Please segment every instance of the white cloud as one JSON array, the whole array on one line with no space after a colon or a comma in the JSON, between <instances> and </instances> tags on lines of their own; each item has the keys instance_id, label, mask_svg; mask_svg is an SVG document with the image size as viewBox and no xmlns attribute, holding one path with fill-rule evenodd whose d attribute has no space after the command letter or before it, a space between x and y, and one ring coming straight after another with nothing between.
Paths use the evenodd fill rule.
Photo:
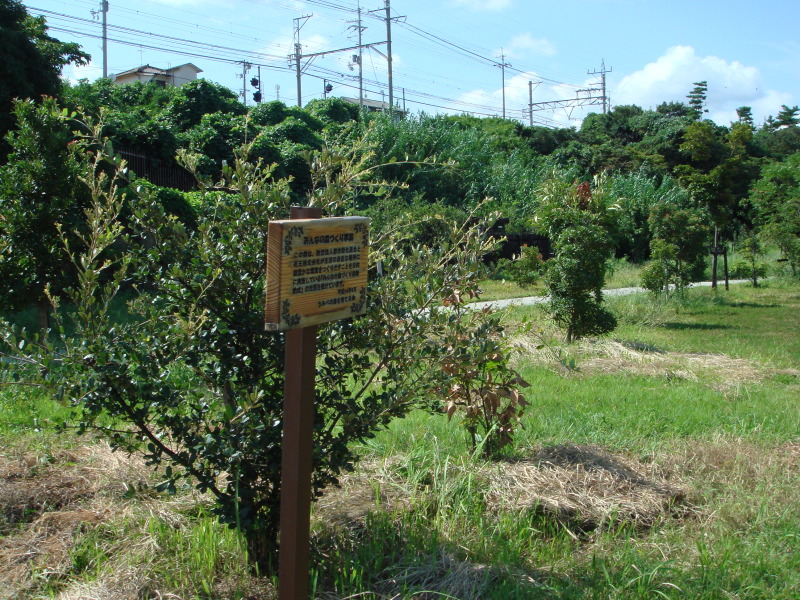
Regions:
<instances>
[{"instance_id":1,"label":"white cloud","mask_svg":"<svg viewBox=\"0 0 800 600\"><path fill-rule=\"evenodd\" d=\"M80 79L87 79L90 81L94 81L102 76L102 60L100 61L92 61L87 65L83 66L73 65L68 65L63 68L62 77L73 84L77 83Z\"/></svg>"},{"instance_id":2,"label":"white cloud","mask_svg":"<svg viewBox=\"0 0 800 600\"><path fill-rule=\"evenodd\" d=\"M554 56L557 52L555 46L547 39L534 38L530 33L523 33L513 37L509 43L504 49L506 56L510 58L521 58L529 54L533 54L541 56Z\"/></svg>"},{"instance_id":3,"label":"white cloud","mask_svg":"<svg viewBox=\"0 0 800 600\"><path fill-rule=\"evenodd\" d=\"M612 99L615 104L636 104L645 108L652 108L665 101L686 101L686 97L697 81L708 81L707 99L708 117L721 124L726 124L736 118L735 109L744 105L751 106L757 123L768 114L775 114L780 105L789 101L791 95L764 88L765 84L758 68L745 65L737 61L729 61L713 55L699 57L692 46L673 46L654 62L647 64L642 69L622 78L612 91Z\"/></svg>"},{"instance_id":4,"label":"white cloud","mask_svg":"<svg viewBox=\"0 0 800 600\"><path fill-rule=\"evenodd\" d=\"M270 64L281 65L285 64L288 65L288 56L293 56L295 52L293 35L287 34L275 39L262 49L261 52L275 58L265 61ZM328 38L322 35L316 34L301 36L302 54L309 54L329 50L330 46Z\"/></svg>"},{"instance_id":5,"label":"white cloud","mask_svg":"<svg viewBox=\"0 0 800 600\"><path fill-rule=\"evenodd\" d=\"M462 7L472 11L497 11L505 9L512 5L512 0L450 0L449 5L453 7Z\"/></svg>"}]
</instances>

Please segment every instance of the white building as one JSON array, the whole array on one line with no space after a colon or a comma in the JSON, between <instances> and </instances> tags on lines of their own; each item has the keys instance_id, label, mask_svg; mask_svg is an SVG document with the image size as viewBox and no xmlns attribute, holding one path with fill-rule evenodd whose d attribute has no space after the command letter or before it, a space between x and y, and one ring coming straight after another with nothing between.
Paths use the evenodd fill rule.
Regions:
<instances>
[{"instance_id":1,"label":"white building","mask_svg":"<svg viewBox=\"0 0 800 600\"><path fill-rule=\"evenodd\" d=\"M135 81L148 82L153 81L162 86L166 86L177 87L197 79L197 74L203 71L192 63L187 63L182 65L166 69L160 69L149 65L145 65L110 76L115 84L122 85L137 82Z\"/></svg>"}]
</instances>

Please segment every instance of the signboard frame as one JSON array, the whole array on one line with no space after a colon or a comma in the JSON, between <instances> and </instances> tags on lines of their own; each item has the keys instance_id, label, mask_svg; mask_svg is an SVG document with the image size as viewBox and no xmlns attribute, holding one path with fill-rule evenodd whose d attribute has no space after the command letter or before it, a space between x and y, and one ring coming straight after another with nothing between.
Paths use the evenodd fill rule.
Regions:
<instances>
[{"instance_id":1,"label":"signboard frame","mask_svg":"<svg viewBox=\"0 0 800 600\"><path fill-rule=\"evenodd\" d=\"M268 331L283 331L310 326L363 314L366 310L369 233L370 220L366 217L334 217L315 219L296 219L273 221L268 225L265 326Z\"/></svg>"}]
</instances>

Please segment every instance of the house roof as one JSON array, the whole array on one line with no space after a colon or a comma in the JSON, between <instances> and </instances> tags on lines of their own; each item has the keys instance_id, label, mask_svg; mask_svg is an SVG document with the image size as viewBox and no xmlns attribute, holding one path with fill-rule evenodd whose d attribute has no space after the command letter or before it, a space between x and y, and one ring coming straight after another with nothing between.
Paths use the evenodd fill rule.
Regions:
<instances>
[{"instance_id":1,"label":"house roof","mask_svg":"<svg viewBox=\"0 0 800 600\"><path fill-rule=\"evenodd\" d=\"M117 78L129 75L145 74L152 75L162 75L166 76L170 75L174 72L185 67L189 67L193 69L199 74L203 70L192 63L185 63L185 64L165 69L154 67L148 64L132 69L118 73L114 76Z\"/></svg>"}]
</instances>

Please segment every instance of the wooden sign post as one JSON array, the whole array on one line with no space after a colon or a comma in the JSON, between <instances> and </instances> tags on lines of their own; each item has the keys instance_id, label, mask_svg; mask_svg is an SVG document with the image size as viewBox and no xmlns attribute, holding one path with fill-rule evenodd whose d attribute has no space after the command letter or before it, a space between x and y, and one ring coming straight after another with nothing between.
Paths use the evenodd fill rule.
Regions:
<instances>
[{"instance_id":1,"label":"wooden sign post","mask_svg":"<svg viewBox=\"0 0 800 600\"><path fill-rule=\"evenodd\" d=\"M308 598L309 571L308 566L309 549L315 377L316 369L316 337L318 324L365 313L369 235L369 218L355 217L321 219L322 209L292 207L291 220L270 222L268 231L265 324L269 331L286 331L285 364L285 384L282 455L279 578L279 600L304 600Z\"/></svg>"}]
</instances>

